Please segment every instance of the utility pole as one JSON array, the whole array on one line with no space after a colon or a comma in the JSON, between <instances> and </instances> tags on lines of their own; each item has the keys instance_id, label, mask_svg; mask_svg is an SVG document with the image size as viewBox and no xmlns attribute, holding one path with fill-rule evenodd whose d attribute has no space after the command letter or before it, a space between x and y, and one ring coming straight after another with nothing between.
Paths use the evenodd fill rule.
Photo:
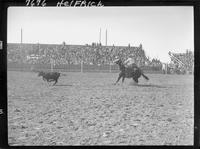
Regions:
<instances>
[{"instance_id":1,"label":"utility pole","mask_svg":"<svg viewBox=\"0 0 200 149\"><path fill-rule=\"evenodd\" d=\"M22 43L22 38L23 40L22 35L23 35L22 32L22 27L21 30L21 45Z\"/></svg>"},{"instance_id":2,"label":"utility pole","mask_svg":"<svg viewBox=\"0 0 200 149\"><path fill-rule=\"evenodd\" d=\"M21 35L20 48L21 58L21 62L23 62L23 55L22 44L23 40L22 42L23 37L22 39L23 34L22 31L22 27L21 30Z\"/></svg>"},{"instance_id":3,"label":"utility pole","mask_svg":"<svg viewBox=\"0 0 200 149\"><path fill-rule=\"evenodd\" d=\"M105 46L107 46L107 28L106 31L106 35Z\"/></svg>"},{"instance_id":4,"label":"utility pole","mask_svg":"<svg viewBox=\"0 0 200 149\"><path fill-rule=\"evenodd\" d=\"M99 44L101 44L101 27L100 29L99 40Z\"/></svg>"}]
</instances>

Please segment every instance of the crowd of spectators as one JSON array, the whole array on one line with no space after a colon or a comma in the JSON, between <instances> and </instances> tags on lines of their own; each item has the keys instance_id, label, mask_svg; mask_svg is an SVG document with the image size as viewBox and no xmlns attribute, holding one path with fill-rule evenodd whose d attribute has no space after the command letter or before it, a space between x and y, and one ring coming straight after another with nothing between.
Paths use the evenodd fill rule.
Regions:
<instances>
[{"instance_id":1,"label":"crowd of spectators","mask_svg":"<svg viewBox=\"0 0 200 149\"><path fill-rule=\"evenodd\" d=\"M140 67L145 66L149 66L155 70L162 70L162 62L158 59L155 58L151 59L146 55L141 43L138 47L133 47L129 45L125 46L114 46L116 45L108 46L103 46L97 43L92 43L91 45L85 44L87 45L67 45L64 41L61 45L50 44L8 44L7 57L8 62L32 64L49 64L53 61L55 65L69 64L73 64L75 65L79 64L94 65L108 65L113 64L113 60L117 57L122 59L123 61L127 59L129 55L134 55L135 63ZM187 50L186 53L174 53L173 55L181 61L184 65L184 70L186 67L189 71L193 68L194 62L194 55L192 51ZM171 62L176 65L178 65L177 61L171 58Z\"/></svg>"},{"instance_id":2,"label":"crowd of spectators","mask_svg":"<svg viewBox=\"0 0 200 149\"><path fill-rule=\"evenodd\" d=\"M174 55L171 58L171 62L174 66L177 69L182 71L186 71L193 72L194 66L194 53L192 51L186 50L186 52L184 53L174 53L168 52L172 55Z\"/></svg>"},{"instance_id":3,"label":"crowd of spectators","mask_svg":"<svg viewBox=\"0 0 200 149\"><path fill-rule=\"evenodd\" d=\"M53 61L54 59L56 65L63 64L79 64L81 63L91 65L103 65L112 64L113 60L117 57L119 57L123 60L127 59L127 57L131 54L133 54L136 62L137 62L137 65L141 66L145 65L145 61L146 62L150 63L149 59L146 57L145 52L141 44L137 47L132 47L129 45L125 47L121 46L103 46L100 44L93 43L90 45L86 44L81 46L77 45L66 45L64 41L62 44L58 45L54 45L34 44L21 44L23 45L17 44L8 44L8 62L27 63L33 64L37 63L42 64L49 64L53 58ZM32 55L32 57L30 60L30 55ZM38 57L34 57L34 55L36 56ZM26 57L29 56L29 58Z\"/></svg>"}]
</instances>

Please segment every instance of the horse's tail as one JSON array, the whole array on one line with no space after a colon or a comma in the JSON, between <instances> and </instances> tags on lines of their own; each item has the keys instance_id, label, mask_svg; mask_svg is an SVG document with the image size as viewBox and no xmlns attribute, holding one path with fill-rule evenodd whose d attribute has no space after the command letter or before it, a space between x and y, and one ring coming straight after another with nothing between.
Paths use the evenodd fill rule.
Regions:
<instances>
[{"instance_id":1,"label":"horse's tail","mask_svg":"<svg viewBox=\"0 0 200 149\"><path fill-rule=\"evenodd\" d=\"M142 73L142 76L147 80L149 80L149 78L145 75Z\"/></svg>"}]
</instances>

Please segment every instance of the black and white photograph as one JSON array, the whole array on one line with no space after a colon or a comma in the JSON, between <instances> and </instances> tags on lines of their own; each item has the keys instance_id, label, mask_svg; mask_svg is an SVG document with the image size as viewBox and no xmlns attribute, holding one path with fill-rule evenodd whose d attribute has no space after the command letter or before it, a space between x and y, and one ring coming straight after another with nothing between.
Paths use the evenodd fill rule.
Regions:
<instances>
[{"instance_id":1,"label":"black and white photograph","mask_svg":"<svg viewBox=\"0 0 200 149\"><path fill-rule=\"evenodd\" d=\"M74 7L20 7L10 6L7 11L7 74L8 142L9 146L71 146L116 145L147 146L164 145L168 146L193 145L194 139L194 11L192 6L138 6Z\"/></svg>"}]
</instances>

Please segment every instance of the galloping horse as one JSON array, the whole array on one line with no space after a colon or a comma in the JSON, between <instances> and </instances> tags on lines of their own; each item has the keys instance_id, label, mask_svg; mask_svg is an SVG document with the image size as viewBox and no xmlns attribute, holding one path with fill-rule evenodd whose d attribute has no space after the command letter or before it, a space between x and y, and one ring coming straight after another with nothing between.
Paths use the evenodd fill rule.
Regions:
<instances>
[{"instance_id":1,"label":"galloping horse","mask_svg":"<svg viewBox=\"0 0 200 149\"><path fill-rule=\"evenodd\" d=\"M149 78L143 74L142 70L141 69L137 67L138 68L134 67L125 67L121 59L118 59L113 62L119 65L119 67L120 71L119 76L115 84L117 84L120 79L122 78L122 83L124 82L125 78L132 78L137 84L138 82L138 77L139 79L141 75L147 80L149 80Z\"/></svg>"}]
</instances>

